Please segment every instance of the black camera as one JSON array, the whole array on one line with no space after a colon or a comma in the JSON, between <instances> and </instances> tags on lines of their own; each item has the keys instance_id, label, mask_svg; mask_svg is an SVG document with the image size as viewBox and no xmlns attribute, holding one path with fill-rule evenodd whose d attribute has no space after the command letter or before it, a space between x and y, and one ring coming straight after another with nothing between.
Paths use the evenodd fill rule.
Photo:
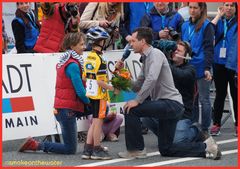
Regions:
<instances>
[{"instance_id":1,"label":"black camera","mask_svg":"<svg viewBox=\"0 0 240 169\"><path fill-rule=\"evenodd\" d=\"M111 34L115 31L118 27L115 22L113 22L109 24L107 28L105 28L108 33Z\"/></svg>"},{"instance_id":2,"label":"black camera","mask_svg":"<svg viewBox=\"0 0 240 169\"><path fill-rule=\"evenodd\" d=\"M179 33L178 32L173 29L175 28L170 27L166 28L169 30L169 34L174 41L178 40L180 37Z\"/></svg>"},{"instance_id":3,"label":"black camera","mask_svg":"<svg viewBox=\"0 0 240 169\"><path fill-rule=\"evenodd\" d=\"M77 5L78 4L73 5L68 3L66 6L66 8L68 12L71 16L76 17L78 14L79 9Z\"/></svg>"},{"instance_id":4,"label":"black camera","mask_svg":"<svg viewBox=\"0 0 240 169\"><path fill-rule=\"evenodd\" d=\"M171 59L172 55L172 53L176 51L177 49L177 45L176 41L162 39L160 40L155 40L152 42L152 46L155 48L159 49L160 50L165 54L168 59Z\"/></svg>"}]
</instances>

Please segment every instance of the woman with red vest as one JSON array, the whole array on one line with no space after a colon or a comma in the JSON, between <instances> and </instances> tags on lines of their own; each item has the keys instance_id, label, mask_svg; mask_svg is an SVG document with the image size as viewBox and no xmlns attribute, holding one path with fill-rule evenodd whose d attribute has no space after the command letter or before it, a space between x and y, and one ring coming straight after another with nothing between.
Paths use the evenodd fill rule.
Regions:
<instances>
[{"instance_id":1,"label":"woman with red vest","mask_svg":"<svg viewBox=\"0 0 240 169\"><path fill-rule=\"evenodd\" d=\"M23 144L20 148L18 152L22 152L26 150L31 150L33 151L42 150L45 152L50 152L62 154L75 154L77 149L77 132L76 117L90 115L90 111L84 113L84 103L87 108L90 101L86 96L85 83L82 79L83 61L82 54L85 48L84 37L82 33L78 32L76 33L71 33L67 34L64 38L63 47L66 51L61 57L59 62L56 67L57 72L56 85L55 99L54 106L55 110L54 114L61 127L64 144L59 143L43 142L39 142L30 137Z\"/></svg>"},{"instance_id":2,"label":"woman with red vest","mask_svg":"<svg viewBox=\"0 0 240 169\"><path fill-rule=\"evenodd\" d=\"M34 48L35 51L41 53L50 53L62 51L61 46L63 39L65 34L71 32L79 32L78 25L80 21L79 11L77 3L52 3L46 2L41 4L41 7L44 15L44 19L42 21L42 25L39 37L36 44Z\"/></svg>"}]
</instances>

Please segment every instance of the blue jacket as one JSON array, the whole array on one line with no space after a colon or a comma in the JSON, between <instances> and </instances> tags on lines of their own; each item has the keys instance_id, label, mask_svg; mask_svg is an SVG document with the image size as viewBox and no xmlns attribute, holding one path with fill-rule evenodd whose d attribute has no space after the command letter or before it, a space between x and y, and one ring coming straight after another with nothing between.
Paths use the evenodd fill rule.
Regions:
<instances>
[{"instance_id":1,"label":"blue jacket","mask_svg":"<svg viewBox=\"0 0 240 169\"><path fill-rule=\"evenodd\" d=\"M227 56L225 66L227 68L235 71L238 72L238 64L237 66L238 62L238 39L237 26L234 32L233 30L233 35L231 40L231 44L228 49L230 50L227 50Z\"/></svg>"},{"instance_id":2,"label":"blue jacket","mask_svg":"<svg viewBox=\"0 0 240 169\"><path fill-rule=\"evenodd\" d=\"M154 36L154 40L158 40L159 38L159 31L160 31L167 27L172 27L175 31L180 32L181 30L181 26L183 22L183 20L182 16L178 13L169 9L169 12L165 15L162 17L157 11L155 7L153 7L150 13L145 15L142 20L141 22L141 26L150 27L153 29ZM165 19L162 18L165 17Z\"/></svg>"},{"instance_id":3,"label":"blue jacket","mask_svg":"<svg viewBox=\"0 0 240 169\"><path fill-rule=\"evenodd\" d=\"M125 46L128 42L124 39L129 35L131 35L131 34L136 28L140 26L140 22L145 13L149 13L153 6L153 3L151 2L130 2L128 3L124 3L124 19L121 19L119 27L119 32L123 38L122 40L122 44Z\"/></svg>"},{"instance_id":4,"label":"blue jacket","mask_svg":"<svg viewBox=\"0 0 240 169\"><path fill-rule=\"evenodd\" d=\"M190 22L190 20L185 22L184 22L182 26L182 40L190 42L193 54L190 63L191 64L195 67L196 71L196 75L197 79L205 77L204 76L204 72L206 69L206 58L205 54L203 40L204 42L204 35L206 27L210 24L211 24L209 20L205 20L200 30L197 32L194 31L191 38L190 35L191 33L193 29L190 28L194 28L195 31L195 25ZM209 43L210 46L211 44L213 49L213 39L214 33L211 38L210 36L211 43ZM210 55L213 55L213 51L211 52L210 50ZM209 56L212 57L214 56ZM190 29L191 31L189 31Z\"/></svg>"},{"instance_id":5,"label":"blue jacket","mask_svg":"<svg viewBox=\"0 0 240 169\"><path fill-rule=\"evenodd\" d=\"M134 30L135 29L140 26L140 22L143 16L147 13L149 13L153 6L153 3L147 2L131 2L130 4L129 2L130 18L130 32L131 34Z\"/></svg>"},{"instance_id":6,"label":"blue jacket","mask_svg":"<svg viewBox=\"0 0 240 169\"><path fill-rule=\"evenodd\" d=\"M39 30L37 26L35 25L37 24L30 21L29 24L31 28L31 29L27 27L21 18L15 17L14 20L16 20L24 27L25 33L24 31L25 36L24 43L26 48L29 49L33 49L34 45L35 45L39 34Z\"/></svg>"},{"instance_id":7,"label":"blue jacket","mask_svg":"<svg viewBox=\"0 0 240 169\"><path fill-rule=\"evenodd\" d=\"M235 19L234 19L227 25L234 23L234 25L228 30L227 31L225 39L225 46L224 46L226 49L226 58L221 58L219 57L220 53L220 48L224 47L223 46L223 42L224 38L222 37L221 39L216 45L214 49L214 63L225 65L228 57L233 57L228 55L230 54L228 53L232 53L230 49L230 48L232 45L236 46L232 39L235 37L233 36L238 36L233 32L235 31L237 27L237 23ZM220 19L222 20L219 20L215 28L215 40L218 40L224 32L224 18ZM233 49L232 47L231 49Z\"/></svg>"}]
</instances>

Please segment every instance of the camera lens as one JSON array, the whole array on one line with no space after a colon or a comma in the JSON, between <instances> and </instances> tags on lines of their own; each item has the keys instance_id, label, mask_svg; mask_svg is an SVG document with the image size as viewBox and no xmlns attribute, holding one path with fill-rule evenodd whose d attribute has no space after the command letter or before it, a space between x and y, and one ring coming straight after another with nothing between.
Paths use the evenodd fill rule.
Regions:
<instances>
[{"instance_id":1,"label":"camera lens","mask_svg":"<svg viewBox=\"0 0 240 169\"><path fill-rule=\"evenodd\" d=\"M69 5L68 4L67 9L71 16L76 17L78 14L78 6L76 5Z\"/></svg>"},{"instance_id":2,"label":"camera lens","mask_svg":"<svg viewBox=\"0 0 240 169\"><path fill-rule=\"evenodd\" d=\"M74 17L76 17L78 13L78 11L71 11L71 15Z\"/></svg>"},{"instance_id":3,"label":"camera lens","mask_svg":"<svg viewBox=\"0 0 240 169\"><path fill-rule=\"evenodd\" d=\"M177 32L171 27L169 27L168 30L169 30L169 34L172 38L174 40L178 40L179 39L179 35L178 32Z\"/></svg>"}]
</instances>

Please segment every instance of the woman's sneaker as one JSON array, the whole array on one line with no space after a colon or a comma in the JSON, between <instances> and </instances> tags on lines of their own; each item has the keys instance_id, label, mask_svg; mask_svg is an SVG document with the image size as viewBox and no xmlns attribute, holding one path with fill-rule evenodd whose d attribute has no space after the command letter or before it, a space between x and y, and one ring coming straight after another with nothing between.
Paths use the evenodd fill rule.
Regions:
<instances>
[{"instance_id":1,"label":"woman's sneaker","mask_svg":"<svg viewBox=\"0 0 240 169\"><path fill-rule=\"evenodd\" d=\"M109 160L113 158L108 154L107 150L106 152L102 146L94 146L92 156L91 154L91 159L98 160Z\"/></svg>"},{"instance_id":2,"label":"woman's sneaker","mask_svg":"<svg viewBox=\"0 0 240 169\"><path fill-rule=\"evenodd\" d=\"M221 134L220 131L220 126L218 125L213 125L210 130L210 135L215 136L217 136Z\"/></svg>"},{"instance_id":3,"label":"woman's sneaker","mask_svg":"<svg viewBox=\"0 0 240 169\"><path fill-rule=\"evenodd\" d=\"M39 148L40 143L31 137L28 137L20 147L18 150L18 152L22 152L30 150L32 151L36 151L40 149Z\"/></svg>"}]
</instances>

